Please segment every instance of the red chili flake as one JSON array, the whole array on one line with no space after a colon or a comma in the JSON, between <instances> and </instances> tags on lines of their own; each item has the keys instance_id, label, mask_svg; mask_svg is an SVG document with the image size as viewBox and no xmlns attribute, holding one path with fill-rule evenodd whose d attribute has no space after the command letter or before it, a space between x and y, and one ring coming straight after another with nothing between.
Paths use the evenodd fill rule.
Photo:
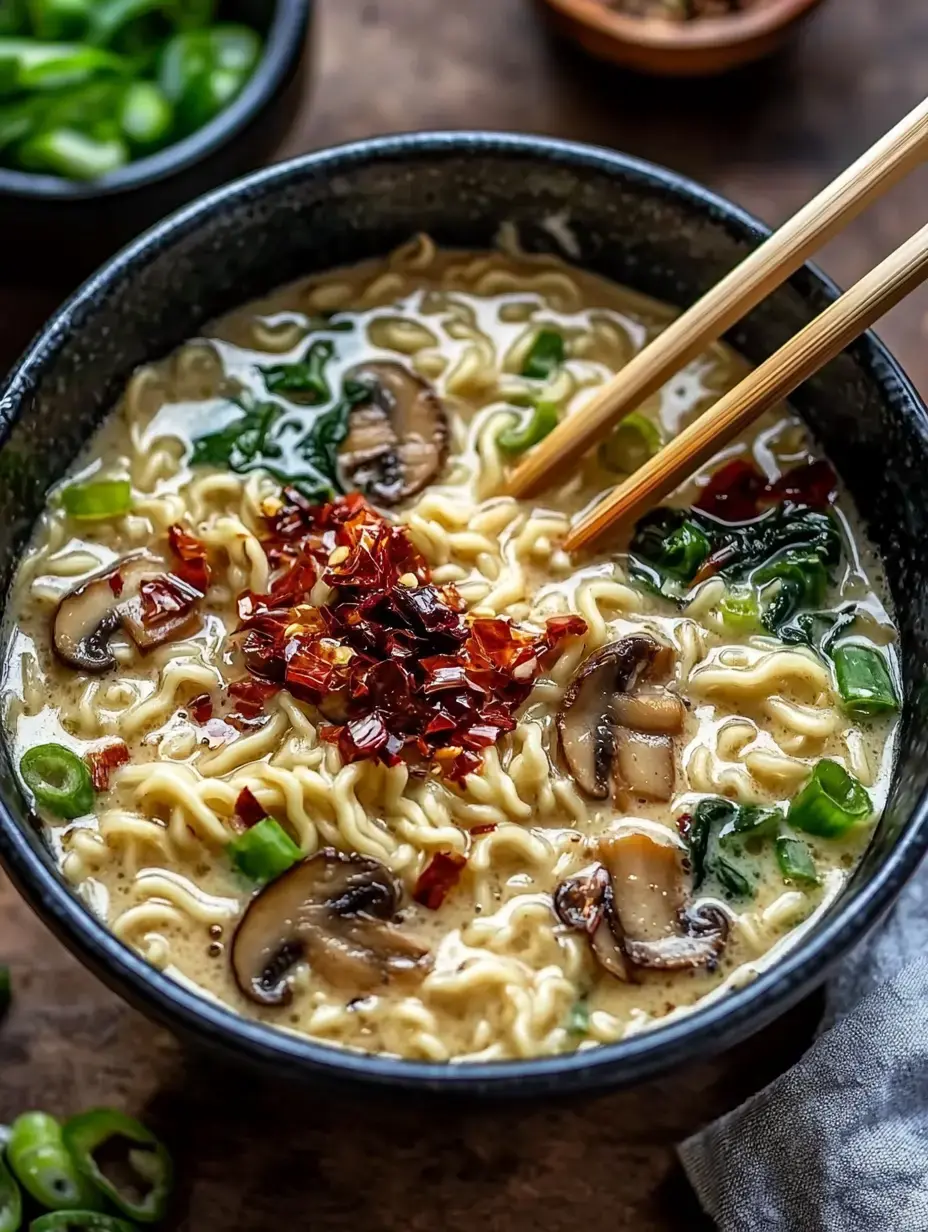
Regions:
<instances>
[{"instance_id":1,"label":"red chili flake","mask_svg":"<svg viewBox=\"0 0 928 1232\"><path fill-rule=\"evenodd\" d=\"M140 586L141 610L142 623L146 626L152 626L173 617L183 615L191 611L202 597L202 593L180 578L172 574L165 574L143 581Z\"/></svg>"},{"instance_id":2,"label":"red chili flake","mask_svg":"<svg viewBox=\"0 0 928 1232\"><path fill-rule=\"evenodd\" d=\"M119 571L109 574L108 583L115 597L120 598L124 588L124 583L122 575Z\"/></svg>"},{"instance_id":3,"label":"red chili flake","mask_svg":"<svg viewBox=\"0 0 928 1232\"><path fill-rule=\"evenodd\" d=\"M457 852L438 852L424 869L417 880L412 896L417 902L431 910L438 910L447 895L456 885L467 862L467 857Z\"/></svg>"},{"instance_id":4,"label":"red chili flake","mask_svg":"<svg viewBox=\"0 0 928 1232\"><path fill-rule=\"evenodd\" d=\"M498 827L497 823L488 823L473 827L469 830L470 836L480 836L495 831Z\"/></svg>"},{"instance_id":5,"label":"red chili flake","mask_svg":"<svg viewBox=\"0 0 928 1232\"><path fill-rule=\"evenodd\" d=\"M181 562L175 571L177 575L203 595L209 589L210 571L207 561L207 550L204 544L178 524L173 524L167 532L171 549Z\"/></svg>"},{"instance_id":6,"label":"red chili flake","mask_svg":"<svg viewBox=\"0 0 928 1232\"><path fill-rule=\"evenodd\" d=\"M213 703L209 694L204 692L191 700L188 705L188 711L195 722L201 725L206 724L213 716Z\"/></svg>"},{"instance_id":7,"label":"red chili flake","mask_svg":"<svg viewBox=\"0 0 928 1232\"><path fill-rule=\"evenodd\" d=\"M586 632L586 623L578 616L552 617L542 632L523 629L504 618L467 620L458 591L432 584L429 567L403 527L388 522L357 494L318 507L286 489L279 509L270 502L265 512L271 534L263 546L277 573L266 595L245 591L238 598L242 655L250 677L230 687L243 721L256 721L271 693L283 686L303 701L320 707L330 722L319 733L324 740L337 744L344 762L372 757L390 766L405 758L414 771L433 766L457 782L481 768L481 752L515 726L515 712L528 696L545 658L564 638ZM310 595L320 577L331 589L327 604L314 606Z\"/></svg>"},{"instance_id":8,"label":"red chili flake","mask_svg":"<svg viewBox=\"0 0 928 1232\"><path fill-rule=\"evenodd\" d=\"M85 760L89 768L94 789L98 792L108 791L110 771L120 765L127 763L130 759L129 750L123 741L117 741L102 748L88 753Z\"/></svg>"},{"instance_id":9,"label":"red chili flake","mask_svg":"<svg viewBox=\"0 0 928 1232\"><path fill-rule=\"evenodd\" d=\"M693 820L691 813L682 813L676 820L678 831L684 840L688 840Z\"/></svg>"},{"instance_id":10,"label":"red chili flake","mask_svg":"<svg viewBox=\"0 0 928 1232\"><path fill-rule=\"evenodd\" d=\"M262 807L248 786L242 788L236 800L235 807L235 813L246 829L250 828L267 816L266 812Z\"/></svg>"}]
</instances>

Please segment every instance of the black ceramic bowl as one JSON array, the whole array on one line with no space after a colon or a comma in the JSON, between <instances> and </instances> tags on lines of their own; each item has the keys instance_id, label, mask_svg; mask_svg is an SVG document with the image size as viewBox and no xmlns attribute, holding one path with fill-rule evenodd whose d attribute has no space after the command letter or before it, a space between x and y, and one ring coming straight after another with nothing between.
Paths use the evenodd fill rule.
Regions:
<instances>
[{"instance_id":1,"label":"black ceramic bowl","mask_svg":"<svg viewBox=\"0 0 928 1232\"><path fill-rule=\"evenodd\" d=\"M309 61L307 40L315 0L223 0L218 9L223 20L241 21L261 32L264 42L263 57L241 94L212 122L185 139L96 181L85 183L0 168L0 233L6 237L0 261L0 275L6 280L70 289L134 236L171 211L204 192L263 163L271 155L286 132L299 105L302 79Z\"/></svg>"},{"instance_id":2,"label":"black ceramic bowl","mask_svg":"<svg viewBox=\"0 0 928 1232\"><path fill-rule=\"evenodd\" d=\"M379 139L323 152L260 172L195 202L137 240L83 286L32 345L0 397L0 566L7 581L48 490L113 403L135 365L163 355L213 317L300 274L383 253L421 228L447 246L492 246L502 221L513 221L528 249L553 251L566 226L578 246L569 255L584 266L668 302L686 306L709 288L765 235L764 227L731 205L667 171L610 152L538 138L487 134L439 134ZM16 885L53 931L110 986L152 1018L234 1061L259 1062L281 1074L425 1090L507 1095L576 1091L637 1081L690 1058L717 1051L767 1024L822 980L828 970L888 909L928 844L926 705L928 678L928 505L920 496L928 463L928 412L898 367L875 337L868 335L797 393L794 402L846 480L883 556L900 623L906 694L899 762L887 809L867 855L833 910L791 952L749 986L672 1023L613 1045L556 1058L443 1067L347 1052L247 1021L159 973L111 936L63 883L32 823L4 755L0 769L0 857ZM732 343L757 362L832 301L834 289L812 269L803 269L729 336Z\"/></svg>"}]
</instances>

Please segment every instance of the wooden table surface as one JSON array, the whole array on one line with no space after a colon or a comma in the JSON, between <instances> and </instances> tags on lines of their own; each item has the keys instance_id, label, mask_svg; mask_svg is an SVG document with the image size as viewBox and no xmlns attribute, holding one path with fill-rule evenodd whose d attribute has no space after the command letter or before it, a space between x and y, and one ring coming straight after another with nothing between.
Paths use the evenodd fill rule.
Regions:
<instances>
[{"instance_id":1,"label":"wooden table surface","mask_svg":"<svg viewBox=\"0 0 928 1232\"><path fill-rule=\"evenodd\" d=\"M0 888L0 956L12 964L16 1005L0 1036L0 1122L33 1105L62 1113L109 1102L152 1119L175 1149L182 1183L173 1226L196 1232L247 1232L311 1228L315 1232L414 1232L530 1229L534 1232L573 1232L601 1220L614 1232L693 1232L706 1226L674 1162L673 1142L733 1105L789 1064L809 1037L819 1005L815 1000L724 1060L705 1061L648 1088L572 1103L507 1107L405 1106L314 1094L213 1071L125 1006L79 967L3 884ZM923 0L830 0L786 57L728 80L685 85L643 81L597 66L547 37L527 0L321 0L315 81L285 155L375 133L444 126L526 130L605 144L670 166L705 182L773 223L783 219L928 92L928 9ZM928 176L915 176L823 252L821 264L840 282L849 283L926 221ZM917 382L928 393L928 292L922 292L885 319L881 332ZM0 287L0 358L10 358L55 305L55 297L36 289Z\"/></svg>"}]
</instances>

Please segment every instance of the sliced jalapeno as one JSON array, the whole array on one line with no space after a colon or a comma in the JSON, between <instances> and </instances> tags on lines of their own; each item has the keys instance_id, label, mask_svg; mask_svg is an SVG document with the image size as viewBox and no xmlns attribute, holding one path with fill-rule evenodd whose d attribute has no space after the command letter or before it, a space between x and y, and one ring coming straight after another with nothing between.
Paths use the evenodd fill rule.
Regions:
<instances>
[{"instance_id":1,"label":"sliced jalapeno","mask_svg":"<svg viewBox=\"0 0 928 1232\"><path fill-rule=\"evenodd\" d=\"M88 1210L84 1211L59 1211L43 1215L30 1223L28 1232L138 1232L137 1225L111 1215Z\"/></svg>"},{"instance_id":2,"label":"sliced jalapeno","mask_svg":"<svg viewBox=\"0 0 928 1232\"><path fill-rule=\"evenodd\" d=\"M11 1169L24 1189L44 1207L57 1211L95 1208L102 1205L94 1186L77 1168L63 1141L61 1124L45 1112L33 1111L20 1115L13 1123L7 1150L7 1158Z\"/></svg>"},{"instance_id":3,"label":"sliced jalapeno","mask_svg":"<svg viewBox=\"0 0 928 1232\"><path fill-rule=\"evenodd\" d=\"M173 1170L170 1154L158 1138L142 1123L116 1110L97 1109L72 1117L63 1127L64 1142L81 1173L97 1187L119 1211L140 1222L153 1222L163 1218L172 1186ZM105 1171L107 1160L119 1159L122 1175L127 1168L136 1179L129 1189L112 1179Z\"/></svg>"},{"instance_id":4,"label":"sliced jalapeno","mask_svg":"<svg viewBox=\"0 0 928 1232\"><path fill-rule=\"evenodd\" d=\"M17 1232L21 1225L22 1217L22 1196L18 1185L0 1154L0 1232Z\"/></svg>"}]
</instances>

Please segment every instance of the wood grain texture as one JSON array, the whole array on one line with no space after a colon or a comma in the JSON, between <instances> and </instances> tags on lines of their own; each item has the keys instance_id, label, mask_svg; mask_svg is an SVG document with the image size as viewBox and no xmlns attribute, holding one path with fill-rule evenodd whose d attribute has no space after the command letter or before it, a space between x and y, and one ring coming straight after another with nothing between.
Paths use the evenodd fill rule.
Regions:
<instances>
[{"instance_id":1,"label":"wood grain texture","mask_svg":"<svg viewBox=\"0 0 928 1232\"><path fill-rule=\"evenodd\" d=\"M184 1182L173 1227L189 1232L256 1232L279 1228L320 1232L475 1232L569 1232L602 1221L614 1232L697 1232L705 1226L674 1163L673 1142L742 1099L789 1063L809 1038L819 1006L814 1000L722 1061L697 1063L685 1073L641 1089L580 1103L507 1107L409 1106L326 1096L215 1071L123 1005L79 968L4 885L0 891L0 952L12 963L17 1006L0 1034L0 1121L33 1104L62 1113L109 1101L151 1119L176 1149ZM614 146L692 174L775 224L787 217L928 92L928 10L921 0L893 0L892 7L867 0L828 0L789 56L732 80L691 84L639 81L594 64L548 39L527 0L321 0L317 81L301 124L282 151L289 154L372 133L428 127L490 127L544 132ZM925 222L928 177L916 175L824 251L821 264L840 281L849 285ZM928 391L928 294L922 289L887 319L881 331L922 388ZM0 362L9 362L52 308L56 298L29 288L0 288Z\"/></svg>"}]
</instances>

